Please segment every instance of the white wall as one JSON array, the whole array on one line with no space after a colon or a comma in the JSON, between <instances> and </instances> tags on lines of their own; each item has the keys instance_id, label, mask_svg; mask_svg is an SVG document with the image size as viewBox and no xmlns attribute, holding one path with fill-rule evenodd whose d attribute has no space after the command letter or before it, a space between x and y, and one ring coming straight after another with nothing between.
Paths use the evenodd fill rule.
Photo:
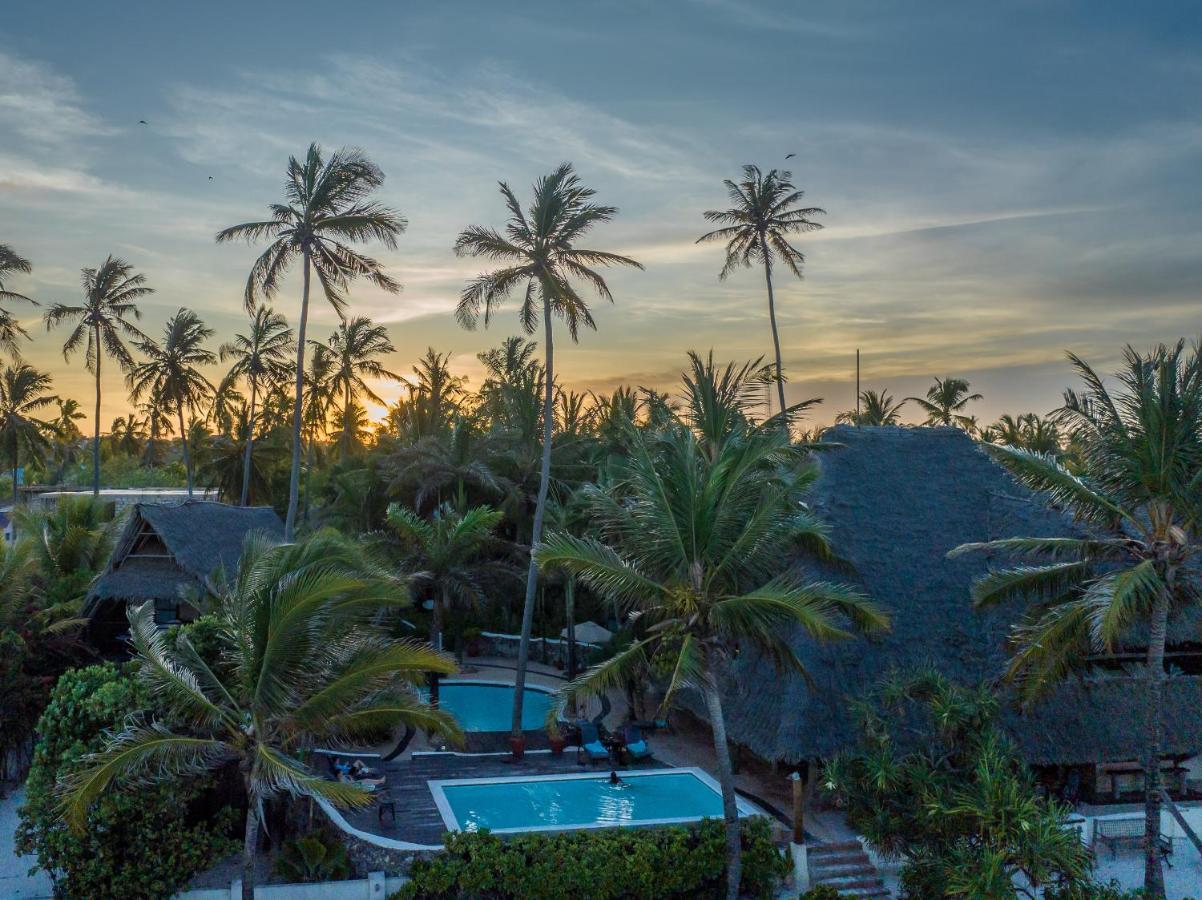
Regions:
<instances>
[{"instance_id":1,"label":"white wall","mask_svg":"<svg viewBox=\"0 0 1202 900\"><path fill-rule=\"evenodd\" d=\"M385 877L383 873L373 872L365 879L307 884L280 884L255 886L255 897L264 900L384 900L399 889L408 879L401 877ZM241 900L241 881L235 881L226 889L207 889L188 891L177 895L175 900Z\"/></svg>"}]
</instances>

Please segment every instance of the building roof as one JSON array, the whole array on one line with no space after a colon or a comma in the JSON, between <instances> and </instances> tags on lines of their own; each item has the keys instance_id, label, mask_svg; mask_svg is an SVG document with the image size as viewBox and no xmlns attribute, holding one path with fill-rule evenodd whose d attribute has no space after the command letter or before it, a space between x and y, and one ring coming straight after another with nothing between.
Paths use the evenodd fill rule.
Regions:
<instances>
[{"instance_id":1,"label":"building roof","mask_svg":"<svg viewBox=\"0 0 1202 900\"><path fill-rule=\"evenodd\" d=\"M237 564L246 535L259 532L282 539L283 526L273 509L266 507L237 507L215 502L191 500L178 504L134 504L107 568L90 589L83 615L90 615L100 600L114 599L135 600L176 598L184 591L205 592L214 574L222 568L232 572ZM165 552L158 556L140 556L135 553L139 540L148 534L158 537Z\"/></svg>"},{"instance_id":2,"label":"building roof","mask_svg":"<svg viewBox=\"0 0 1202 900\"><path fill-rule=\"evenodd\" d=\"M1016 482L957 428L838 427L828 430L823 440L839 445L817 455L820 472L811 500L820 518L829 525L835 552L851 564L852 572L820 571L814 574L855 583L891 615L892 631L874 638L819 645L797 630L790 642L815 681L812 690L799 678L779 675L768 661L745 649L731 665L724 693L729 736L764 758L791 761L828 757L855 740L851 701L865 694L889 669L932 663L948 676L968 684L998 679L1008 659L1006 639L1010 626L1022 616L1019 604L975 611L969 598L970 585L992 562L984 553L949 560L945 554L959 544L1013 536L1073 535L1075 525ZM1007 709L1006 721L1029 760L1038 763L1092 762L1136 758L1142 718L1140 700L1129 678L1109 678L1098 682L1068 682L1026 716ZM1189 711L1202 708L1202 678L1184 677L1170 681L1166 706L1166 753L1186 755L1202 751L1202 721Z\"/></svg>"}]
</instances>

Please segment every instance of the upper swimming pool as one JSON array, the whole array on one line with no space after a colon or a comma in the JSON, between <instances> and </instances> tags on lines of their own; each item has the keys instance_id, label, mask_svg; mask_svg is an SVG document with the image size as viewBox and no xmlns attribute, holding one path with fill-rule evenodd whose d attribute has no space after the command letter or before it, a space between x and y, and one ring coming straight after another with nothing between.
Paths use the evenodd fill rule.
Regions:
<instances>
[{"instance_id":1,"label":"upper swimming pool","mask_svg":"<svg viewBox=\"0 0 1202 900\"><path fill-rule=\"evenodd\" d=\"M611 785L608 774L579 774L429 781L430 788L448 830L473 831L486 828L495 833L567 830L618 826L683 823L723 815L720 790L715 780L698 768L622 771L620 785ZM754 815L758 811L739 799L740 815Z\"/></svg>"},{"instance_id":2,"label":"upper swimming pool","mask_svg":"<svg viewBox=\"0 0 1202 900\"><path fill-rule=\"evenodd\" d=\"M453 715L466 732L508 732L511 727L514 686L498 682L455 681L440 682L439 695L440 707ZM543 728L553 700L552 696L548 691L528 686L524 692L522 723L523 730L539 730Z\"/></svg>"}]
</instances>

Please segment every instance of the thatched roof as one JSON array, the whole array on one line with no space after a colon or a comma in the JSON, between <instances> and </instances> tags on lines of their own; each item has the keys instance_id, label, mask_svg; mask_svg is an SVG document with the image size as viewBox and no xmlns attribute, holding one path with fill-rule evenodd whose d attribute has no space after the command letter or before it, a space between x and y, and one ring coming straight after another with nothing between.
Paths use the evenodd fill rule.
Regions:
<instances>
[{"instance_id":1,"label":"thatched roof","mask_svg":"<svg viewBox=\"0 0 1202 900\"><path fill-rule=\"evenodd\" d=\"M107 568L90 589L83 615L91 615L101 600L139 601L149 599L166 599L206 593L213 574L222 568L232 572L237 565L245 537L252 532L261 532L278 539L283 535L282 523L274 511L265 507L237 507L215 502L193 500L178 504L134 504ZM143 553L147 539L154 542L154 555Z\"/></svg>"},{"instance_id":2,"label":"thatched roof","mask_svg":"<svg viewBox=\"0 0 1202 900\"><path fill-rule=\"evenodd\" d=\"M764 758L791 761L828 757L855 739L849 700L866 693L890 668L933 663L948 676L968 684L997 678L1007 662L1006 632L1022 613L1017 606L974 611L969 598L970 584L992 562L981 554L948 560L947 552L962 543L1012 536L1072 535L1074 525L1041 502L978 449L965 433L951 428L857 428L842 426L829 430L823 440L843 445L818 454L820 473L811 502L831 529L834 548L855 570L820 574L856 583L892 617L892 631L877 638L819 646L798 631L791 642L816 683L811 690L800 678L778 674L770 664L746 650L735 660L727 681L725 710L729 737ZM1010 728L1032 762L1083 762L1134 758L1142 727L1139 701L1128 679L1111 679L1097 684L1069 683L1027 716L1007 712ZM1168 754L1202 751L1202 679L1182 678L1171 683L1166 710Z\"/></svg>"}]
</instances>

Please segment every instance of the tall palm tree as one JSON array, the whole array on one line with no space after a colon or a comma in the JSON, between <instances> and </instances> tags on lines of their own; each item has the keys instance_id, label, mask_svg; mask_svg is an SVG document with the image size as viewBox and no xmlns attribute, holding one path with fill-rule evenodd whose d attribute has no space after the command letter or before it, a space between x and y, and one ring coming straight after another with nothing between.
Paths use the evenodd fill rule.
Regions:
<instances>
[{"instance_id":1,"label":"tall palm tree","mask_svg":"<svg viewBox=\"0 0 1202 900\"><path fill-rule=\"evenodd\" d=\"M69 361L75 351L84 345L86 368L95 375L95 400L93 454L93 495L99 495L100 469L101 376L103 355L108 354L125 373L132 369L134 361L122 338L145 340L145 336L128 318L141 319L141 313L136 304L137 299L155 292L145 284L145 276L135 272L130 264L111 255L97 268L86 268L81 271L84 296L83 304L76 306L54 303L43 316L48 330L63 322L76 322L63 347L64 360Z\"/></svg>"},{"instance_id":2,"label":"tall palm tree","mask_svg":"<svg viewBox=\"0 0 1202 900\"><path fill-rule=\"evenodd\" d=\"M836 418L836 422L862 426L895 426L900 424L900 413L907 400L895 401L886 389L880 392L869 389L860 392L860 404L858 409L842 412Z\"/></svg>"},{"instance_id":3,"label":"tall palm tree","mask_svg":"<svg viewBox=\"0 0 1202 900\"><path fill-rule=\"evenodd\" d=\"M728 209L705 211L704 216L707 221L723 226L701 236L696 242L726 240L726 260L719 277L724 280L736 267L749 267L755 262L763 265L768 294L768 303L776 366L776 380L780 409L785 411L784 378L776 317L772 268L777 259L797 277L801 278L805 255L788 241L791 236L819 230L823 225L813 221L813 217L826 213L822 208L805 208L796 206L805 194L792 184L792 172L773 169L765 174L755 165L745 165L743 169L743 181L724 180L732 206ZM782 428L788 433L788 416L782 416Z\"/></svg>"},{"instance_id":4,"label":"tall palm tree","mask_svg":"<svg viewBox=\"0 0 1202 900\"><path fill-rule=\"evenodd\" d=\"M284 381L291 373L290 355L293 351L293 334L284 317L265 305L256 305L252 313L249 334L236 334L232 341L222 345L219 352L221 361L235 360L229 371L230 376L245 379L250 389L249 406L245 422L246 434L240 504L246 507L250 488L251 460L255 426L256 406L259 389Z\"/></svg>"},{"instance_id":5,"label":"tall palm tree","mask_svg":"<svg viewBox=\"0 0 1202 900\"><path fill-rule=\"evenodd\" d=\"M37 417L36 413L54 404L57 398L50 394L51 376L36 370L25 362L15 366L6 367L0 377L0 449L9 464L12 476L13 510L17 509L18 491L18 471L22 455L28 460L43 456L50 448L49 436L54 433L52 423Z\"/></svg>"},{"instance_id":6,"label":"tall palm tree","mask_svg":"<svg viewBox=\"0 0 1202 900\"><path fill-rule=\"evenodd\" d=\"M113 421L110 429L109 438L111 451L122 453L127 456L136 457L141 449L141 441L144 436L141 422L135 415L117 417Z\"/></svg>"},{"instance_id":7,"label":"tall palm tree","mask_svg":"<svg viewBox=\"0 0 1202 900\"><path fill-rule=\"evenodd\" d=\"M332 375L334 367L334 358L328 347L322 344L314 346L309 362L302 399L302 421L306 452L304 518L308 520L310 501L310 478L316 462L318 438L327 431L330 410L334 403L334 394L332 390Z\"/></svg>"},{"instance_id":8,"label":"tall palm tree","mask_svg":"<svg viewBox=\"0 0 1202 900\"><path fill-rule=\"evenodd\" d=\"M131 611L131 639L140 663L139 674L157 699L187 730L173 731L163 722L133 723L111 741L67 787L65 818L74 829L82 829L90 804L116 781L204 774L235 762L248 800L243 859L243 898L253 898L255 852L264 801L280 795L318 798L342 807L368 805L372 796L360 786L327 780L300 759L316 745L380 741L403 723L454 737L459 733L450 716L423 705L410 686L427 671L453 672L454 664L443 655L415 642L395 640L371 622L374 614L405 602L395 583L364 570L358 555L333 533L325 532L300 545L273 545L254 535L246 542L237 572L219 585L217 612L226 667L213 671L183 635L172 647L154 624L152 603Z\"/></svg>"},{"instance_id":9,"label":"tall palm tree","mask_svg":"<svg viewBox=\"0 0 1202 900\"><path fill-rule=\"evenodd\" d=\"M55 448L56 472L53 481L61 481L67 467L76 461L79 443L83 436L77 422L86 417L77 401L73 399L65 399L55 398L58 411L51 423L53 427Z\"/></svg>"},{"instance_id":10,"label":"tall palm tree","mask_svg":"<svg viewBox=\"0 0 1202 900\"><path fill-rule=\"evenodd\" d=\"M1027 559L1027 564L988 573L973 586L973 602L979 607L1022 598L1034 603L1030 617L1012 633L1015 655L1008 673L1021 682L1028 698L1123 642L1147 640L1144 681L1146 722L1143 765L1145 776L1145 889L1149 897L1164 898L1164 883L1159 852L1165 659L1168 627L1180 614L1195 615L1201 603L1197 589L1202 568L1202 356L1178 343L1143 356L1128 346L1114 394L1092 368L1074 354L1069 356L1086 386L1084 393L1068 392L1060 417L1077 441L1083 474L1075 477L1052 456L999 444L984 444L990 455L1029 487L1046 495L1055 506L1069 510L1089 531L1083 538L1017 537L961 546L952 552L999 551Z\"/></svg>"},{"instance_id":11,"label":"tall palm tree","mask_svg":"<svg viewBox=\"0 0 1202 900\"><path fill-rule=\"evenodd\" d=\"M441 650L444 614L452 603L468 609L482 605L485 598L480 576L495 567L485 559L485 553L495 541L494 531L503 519L503 513L486 506L476 507L461 513L446 503L436 510L429 522L409 509L394 503L387 510L387 523L402 543L405 563L417 571L409 578L430 590L433 603L431 619L430 644ZM439 697L437 673L433 673L430 684L431 705L438 706Z\"/></svg>"},{"instance_id":12,"label":"tall palm tree","mask_svg":"<svg viewBox=\"0 0 1202 900\"><path fill-rule=\"evenodd\" d=\"M956 426L971 432L975 429L976 422L975 417L965 414L968 403L981 400L984 396L979 393L970 393L970 384L966 379L950 377L945 379L936 377L925 398L911 397L905 399L917 403L927 415L926 424L936 426Z\"/></svg>"},{"instance_id":13,"label":"tall palm tree","mask_svg":"<svg viewBox=\"0 0 1202 900\"><path fill-rule=\"evenodd\" d=\"M297 339L291 470L288 508L285 521L285 540L292 540L299 497L303 388L311 274L315 273L326 298L341 317L345 310L345 294L353 277L364 277L386 291L397 293L401 286L386 274L379 262L353 249L349 244L374 239L394 250L398 236L407 226L406 220L395 211L367 197L385 181L382 171L359 150L343 149L324 159L317 143L311 144L303 162L292 156L289 160L284 203L271 205L272 219L231 226L215 235L218 242L242 239L251 242L269 238L272 242L253 265L244 291L247 311L254 309L259 293L269 299L274 296L289 265L298 258L302 261L303 288Z\"/></svg>"},{"instance_id":14,"label":"tall palm tree","mask_svg":"<svg viewBox=\"0 0 1202 900\"><path fill-rule=\"evenodd\" d=\"M29 274L32 270L31 263L11 249L8 245L0 244L0 301L20 300L37 305L36 301L26 295L7 289L4 280L13 273ZM9 352L16 360L19 356L19 338L29 338L27 333L8 311L0 307L0 349Z\"/></svg>"},{"instance_id":15,"label":"tall palm tree","mask_svg":"<svg viewBox=\"0 0 1202 900\"><path fill-rule=\"evenodd\" d=\"M399 376L384 368L378 357L396 352L384 326L375 324L367 317L355 317L343 321L329 339L327 345L333 357L334 367L331 378L331 390L342 399L343 428L340 450L341 456L344 460L351 445L351 412L355 401L362 395L378 403L384 403L367 383L365 378L401 380Z\"/></svg>"},{"instance_id":16,"label":"tall palm tree","mask_svg":"<svg viewBox=\"0 0 1202 900\"><path fill-rule=\"evenodd\" d=\"M613 301L607 282L593 267L619 265L643 268L636 260L608 252L578 248L575 243L596 225L612 220L618 209L592 203L595 191L584 186L567 162L535 182L529 212L524 212L515 194L504 181L499 186L509 215L504 234L488 226L469 226L458 237L453 248L458 256L481 256L503 265L478 276L463 289L456 313L461 326L473 330L482 315L487 326L494 308L516 289L524 289L518 316L527 335L534 332L541 317L544 334L544 392L540 478L531 537L531 549L539 545L549 486L554 418L553 317L563 319L574 342L581 324L596 328L588 306L571 282L578 278L603 298ZM522 706L538 571L532 555L526 586L514 697L512 732L515 744L521 740Z\"/></svg>"},{"instance_id":17,"label":"tall palm tree","mask_svg":"<svg viewBox=\"0 0 1202 900\"><path fill-rule=\"evenodd\" d=\"M196 366L215 364L218 356L201 345L215 333L206 326L194 311L182 308L166 323L162 345L146 337L135 345L148 358L131 369L127 379L132 398L136 402L148 396L154 396L176 413L187 479L188 496L192 497L194 480L188 433L185 423L185 410L190 414L194 407L213 393L214 387Z\"/></svg>"},{"instance_id":18,"label":"tall palm tree","mask_svg":"<svg viewBox=\"0 0 1202 900\"><path fill-rule=\"evenodd\" d=\"M740 878L740 829L723 711L721 681L732 647L756 648L780 668L805 673L789 641L797 627L818 641L848 637L844 620L868 630L886 627L885 615L849 587L805 580L780 564L803 543L824 542L820 524L798 513L800 497L789 472L799 466L803 449L790 447L788 438L775 429L730 437L713 458L692 430L679 425L656 435L632 432L627 465L611 488L585 488L592 515L604 540L554 532L534 552L543 569L563 569L630 613L639 635L629 647L588 671L560 691L564 701L600 693L627 681L670 672L662 701L666 709L682 686L701 690L712 731L727 830L728 898L738 897Z\"/></svg>"}]
</instances>

